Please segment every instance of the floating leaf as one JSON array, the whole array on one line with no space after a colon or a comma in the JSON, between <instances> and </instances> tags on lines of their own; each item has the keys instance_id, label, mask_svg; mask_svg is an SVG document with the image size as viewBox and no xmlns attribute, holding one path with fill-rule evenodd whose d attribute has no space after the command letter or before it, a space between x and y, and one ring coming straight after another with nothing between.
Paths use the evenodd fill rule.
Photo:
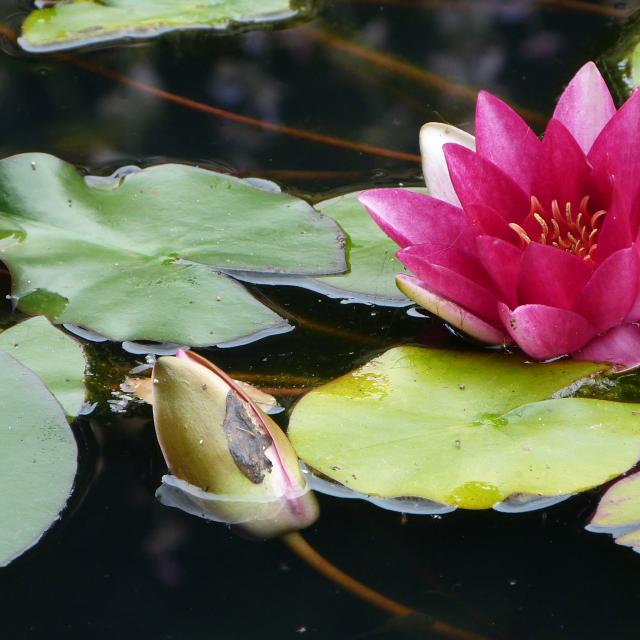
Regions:
<instances>
[{"instance_id":1,"label":"floating leaf","mask_svg":"<svg viewBox=\"0 0 640 640\"><path fill-rule=\"evenodd\" d=\"M464 508L488 508L516 494L555 496L578 492L603 483L631 468L640 457L640 405L574 398L560 398L572 384L602 368L596 364L565 361L548 364L523 363L518 357L499 353L456 352L402 346L389 351L355 371L307 394L294 408L288 433L299 456L312 468L356 491L379 497L415 497Z\"/></svg>"},{"instance_id":2,"label":"floating leaf","mask_svg":"<svg viewBox=\"0 0 640 640\"><path fill-rule=\"evenodd\" d=\"M635 551L640 553L640 473L636 473L617 482L605 493L600 502L596 513L587 529L596 533L609 533L614 537L617 544L632 547Z\"/></svg>"},{"instance_id":3,"label":"floating leaf","mask_svg":"<svg viewBox=\"0 0 640 640\"><path fill-rule=\"evenodd\" d=\"M0 352L0 471L0 482L3 489L0 494L0 566L4 566L35 544L58 517L71 492L77 464L77 446L61 407L42 382L34 373L5 353Z\"/></svg>"},{"instance_id":4,"label":"floating leaf","mask_svg":"<svg viewBox=\"0 0 640 640\"><path fill-rule=\"evenodd\" d=\"M315 208L323 214L337 222L345 233L347 239L346 248L348 270L345 273L314 278L285 278L276 276L233 271L233 275L244 281L259 284L273 284L299 286L313 290L333 298L341 298L350 302L370 303L385 306L407 306L414 303L396 287L395 278L398 273L409 274L395 256L399 248L375 223L357 199L359 191L316 203ZM415 188L411 191L426 193L426 189Z\"/></svg>"},{"instance_id":5,"label":"floating leaf","mask_svg":"<svg viewBox=\"0 0 640 640\"><path fill-rule=\"evenodd\" d=\"M40 316L26 321L0 333L0 351L7 353L36 373L60 403L68 416L77 416L85 397L84 376L86 364L84 353L79 343L51 325L46 318Z\"/></svg>"},{"instance_id":6,"label":"floating leaf","mask_svg":"<svg viewBox=\"0 0 640 640\"><path fill-rule=\"evenodd\" d=\"M322 277L314 279L328 294L390 306L406 306L412 303L395 285L395 276L399 273L408 273L395 256L399 246L385 235L357 199L359 191L318 203L315 208L336 221L347 234L347 259L349 270L344 274ZM426 189L412 189L412 191L426 193Z\"/></svg>"},{"instance_id":7,"label":"floating leaf","mask_svg":"<svg viewBox=\"0 0 640 640\"><path fill-rule=\"evenodd\" d=\"M107 180L85 180L72 166L45 154L24 154L0 161L0 258L11 270L14 296L25 313L46 315L53 322L75 324L115 340L148 340L189 345L213 345L288 330L288 323L254 299L243 286L221 271L229 269L310 275L341 272L345 269L342 233L330 219L318 215L306 202L273 190L273 184L260 182L260 186L222 174L184 165L162 165Z\"/></svg>"},{"instance_id":8,"label":"floating leaf","mask_svg":"<svg viewBox=\"0 0 640 640\"><path fill-rule=\"evenodd\" d=\"M109 0L59 0L54 6L35 10L25 20L20 44L24 49L35 52L66 49L91 44L128 38L148 38L177 29L207 29L226 30L232 28L242 28L291 19L303 15L310 3L293 0Z\"/></svg>"}]
</instances>

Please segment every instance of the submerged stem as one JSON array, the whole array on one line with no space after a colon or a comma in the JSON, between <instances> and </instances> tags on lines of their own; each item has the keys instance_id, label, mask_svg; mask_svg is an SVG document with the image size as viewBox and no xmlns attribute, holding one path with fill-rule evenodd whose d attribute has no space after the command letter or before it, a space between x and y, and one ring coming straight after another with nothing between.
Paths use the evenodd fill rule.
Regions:
<instances>
[{"instance_id":1,"label":"submerged stem","mask_svg":"<svg viewBox=\"0 0 640 640\"><path fill-rule=\"evenodd\" d=\"M281 537L282 542L301 559L318 572L345 590L362 600L383 611L399 617L414 616L425 616L419 612L381 594L353 578L339 569L316 551L302 536L299 532L292 532ZM481 636L433 618L429 618L431 630L440 635L456 640L487 640L486 636Z\"/></svg>"}]
</instances>

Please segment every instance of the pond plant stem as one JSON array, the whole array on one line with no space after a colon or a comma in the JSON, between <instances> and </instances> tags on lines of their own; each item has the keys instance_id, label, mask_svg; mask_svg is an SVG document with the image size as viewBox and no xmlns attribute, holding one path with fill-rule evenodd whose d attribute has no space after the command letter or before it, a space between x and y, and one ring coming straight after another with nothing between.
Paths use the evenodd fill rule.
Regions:
<instances>
[{"instance_id":1,"label":"pond plant stem","mask_svg":"<svg viewBox=\"0 0 640 640\"><path fill-rule=\"evenodd\" d=\"M491 12L501 8L500 3L495 0L371 0L332 0L337 4L365 5L386 6L413 9L431 9L449 11L461 10L466 11ZM633 10L602 5L583 0L538 0L537 4L541 9L562 10L596 14L621 18L629 17Z\"/></svg>"},{"instance_id":2,"label":"pond plant stem","mask_svg":"<svg viewBox=\"0 0 640 640\"><path fill-rule=\"evenodd\" d=\"M394 74L399 75L428 88L433 88L443 93L475 103L478 95L478 90L463 84L451 81L438 74L390 55L364 47L325 29L314 27L304 27L305 31L319 42L332 48L354 56L366 61L377 67ZM547 118L538 113L517 105L513 105L520 115L531 122L540 125L546 124Z\"/></svg>"},{"instance_id":3,"label":"pond plant stem","mask_svg":"<svg viewBox=\"0 0 640 640\"><path fill-rule=\"evenodd\" d=\"M338 568L317 552L302 536L299 532L292 532L281 537L282 542L301 559L319 573L353 595L382 611L398 617L419 616L427 618L434 633L456 640L487 640L486 636L481 636L428 616L381 594L350 576Z\"/></svg>"}]
</instances>

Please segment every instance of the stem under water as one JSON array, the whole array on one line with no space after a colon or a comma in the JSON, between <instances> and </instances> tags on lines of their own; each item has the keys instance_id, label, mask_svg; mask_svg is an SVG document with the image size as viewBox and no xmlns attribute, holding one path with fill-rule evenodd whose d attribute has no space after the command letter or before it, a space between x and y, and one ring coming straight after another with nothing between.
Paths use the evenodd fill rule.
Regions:
<instances>
[{"instance_id":1,"label":"stem under water","mask_svg":"<svg viewBox=\"0 0 640 640\"><path fill-rule=\"evenodd\" d=\"M292 532L281 537L282 542L301 559L319 573L356 597L387 613L397 617L418 616L425 618L428 622L433 632L454 640L489 640L485 637L465 630L426 615L379 593L345 573L317 552L302 536L299 532Z\"/></svg>"}]
</instances>

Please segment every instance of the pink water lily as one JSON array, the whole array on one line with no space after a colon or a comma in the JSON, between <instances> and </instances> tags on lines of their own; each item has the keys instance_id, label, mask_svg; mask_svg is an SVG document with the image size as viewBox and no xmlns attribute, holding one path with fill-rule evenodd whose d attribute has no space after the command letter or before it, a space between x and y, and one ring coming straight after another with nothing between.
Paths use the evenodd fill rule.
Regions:
<instances>
[{"instance_id":1,"label":"pink water lily","mask_svg":"<svg viewBox=\"0 0 640 640\"><path fill-rule=\"evenodd\" d=\"M479 93L476 111L476 137L448 125L429 122L420 133L424 173L430 196L399 189L378 189L364 192L359 198L382 229L401 246L398 257L415 276L398 275L397 285L420 305L476 339L489 344L515 343L532 358L542 360L569 354L578 359L609 362L628 367L640 364L639 230L640 224L640 92L635 92L617 112L604 80L592 62L581 68L563 92L541 141L512 108L488 92Z\"/></svg>"}]
</instances>

